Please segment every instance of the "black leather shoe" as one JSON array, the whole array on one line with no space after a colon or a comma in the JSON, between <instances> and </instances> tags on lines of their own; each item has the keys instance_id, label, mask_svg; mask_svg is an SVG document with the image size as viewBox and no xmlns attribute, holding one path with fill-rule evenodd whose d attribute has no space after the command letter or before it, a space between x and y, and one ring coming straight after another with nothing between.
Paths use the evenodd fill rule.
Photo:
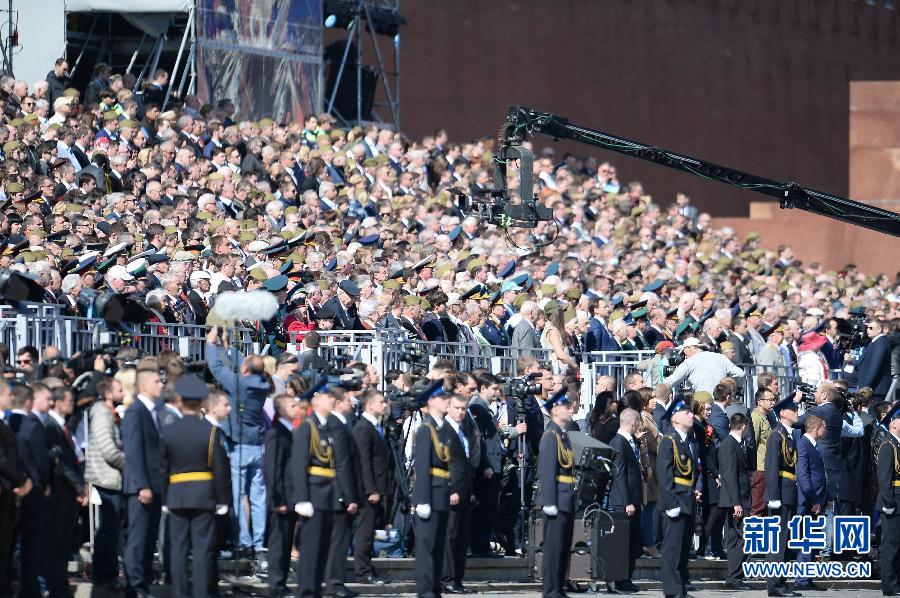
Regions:
<instances>
[{"instance_id":1,"label":"black leather shoe","mask_svg":"<svg viewBox=\"0 0 900 598\"><path fill-rule=\"evenodd\" d=\"M385 581L378 578L370 575L357 580L357 583L372 585L385 585Z\"/></svg>"},{"instance_id":2,"label":"black leather shoe","mask_svg":"<svg viewBox=\"0 0 900 598\"><path fill-rule=\"evenodd\" d=\"M636 593L641 590L630 580L625 580L627 581L616 582L614 587L617 590L624 593Z\"/></svg>"},{"instance_id":3,"label":"black leather shoe","mask_svg":"<svg viewBox=\"0 0 900 598\"><path fill-rule=\"evenodd\" d=\"M467 588L460 583L458 584L453 584L452 587L455 593L460 594L470 594L475 593L475 589Z\"/></svg>"},{"instance_id":4,"label":"black leather shoe","mask_svg":"<svg viewBox=\"0 0 900 598\"><path fill-rule=\"evenodd\" d=\"M737 591L743 591L752 590L752 588L748 585L742 581L741 582L735 583L726 582L724 587L728 590Z\"/></svg>"},{"instance_id":5,"label":"black leather shoe","mask_svg":"<svg viewBox=\"0 0 900 598\"><path fill-rule=\"evenodd\" d=\"M795 584L794 589L799 592L808 591L826 591L828 589L813 582L809 582L804 584Z\"/></svg>"},{"instance_id":6,"label":"black leather shoe","mask_svg":"<svg viewBox=\"0 0 900 598\"><path fill-rule=\"evenodd\" d=\"M698 588L694 585L690 584L688 584L684 586L684 592L686 593L692 591L697 591Z\"/></svg>"},{"instance_id":7,"label":"black leather shoe","mask_svg":"<svg viewBox=\"0 0 900 598\"><path fill-rule=\"evenodd\" d=\"M356 598L360 594L356 592L345 587L340 587L326 593L330 596L333 596L339 598Z\"/></svg>"}]
</instances>

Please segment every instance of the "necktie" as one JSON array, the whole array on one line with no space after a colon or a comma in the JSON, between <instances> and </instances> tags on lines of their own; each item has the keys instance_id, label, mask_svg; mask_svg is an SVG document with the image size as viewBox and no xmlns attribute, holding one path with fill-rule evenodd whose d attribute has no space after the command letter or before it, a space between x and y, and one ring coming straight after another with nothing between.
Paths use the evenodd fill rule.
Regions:
<instances>
[{"instance_id":1,"label":"necktie","mask_svg":"<svg viewBox=\"0 0 900 598\"><path fill-rule=\"evenodd\" d=\"M154 424L158 432L160 427L159 418L159 407L155 405L151 411L151 416Z\"/></svg>"},{"instance_id":2,"label":"necktie","mask_svg":"<svg viewBox=\"0 0 900 598\"><path fill-rule=\"evenodd\" d=\"M385 439L385 435L383 427L380 423L376 425L376 430L383 440Z\"/></svg>"},{"instance_id":3,"label":"necktie","mask_svg":"<svg viewBox=\"0 0 900 598\"><path fill-rule=\"evenodd\" d=\"M457 430L458 435L463 446L466 457L468 458L469 454L469 445L463 430L460 426Z\"/></svg>"},{"instance_id":4,"label":"necktie","mask_svg":"<svg viewBox=\"0 0 900 598\"><path fill-rule=\"evenodd\" d=\"M630 442L632 450L633 450L635 457L638 462L640 462L640 455L639 448L633 438Z\"/></svg>"}]
</instances>

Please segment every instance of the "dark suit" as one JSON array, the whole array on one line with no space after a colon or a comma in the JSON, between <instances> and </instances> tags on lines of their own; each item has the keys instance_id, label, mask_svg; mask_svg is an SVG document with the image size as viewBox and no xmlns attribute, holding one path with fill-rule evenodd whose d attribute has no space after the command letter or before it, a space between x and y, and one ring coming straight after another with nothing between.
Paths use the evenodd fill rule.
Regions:
<instances>
[{"instance_id":1,"label":"dark suit","mask_svg":"<svg viewBox=\"0 0 900 598\"><path fill-rule=\"evenodd\" d=\"M872 387L874 397L885 397L891 385L891 349L890 342L887 336L879 336L864 348L856 369L858 387Z\"/></svg>"},{"instance_id":2,"label":"dark suit","mask_svg":"<svg viewBox=\"0 0 900 598\"><path fill-rule=\"evenodd\" d=\"M715 434L715 439L717 443L723 442L729 435L730 426L729 423L729 417L719 404L713 402L711 409L711 413L708 419L708 422L712 427Z\"/></svg>"},{"instance_id":3,"label":"dark suit","mask_svg":"<svg viewBox=\"0 0 900 598\"><path fill-rule=\"evenodd\" d=\"M291 549L293 542L294 529L297 519L292 500L293 493L289 468L289 463L292 447L292 431L280 422L266 432L264 444L264 477L268 494L269 516L268 586L271 591L286 588L287 575L289 570ZM287 507L287 513L276 513L275 508Z\"/></svg>"},{"instance_id":4,"label":"dark suit","mask_svg":"<svg viewBox=\"0 0 900 598\"><path fill-rule=\"evenodd\" d=\"M459 494L459 503L455 506L450 506L448 519L442 579L456 586L461 585L465 573L465 564L470 532L470 504L473 487L474 466L471 461L472 453L476 450L477 441L471 436L467 434L461 422L458 427L468 447L463 446L463 441L451 424L445 426L445 437L450 450L450 494ZM468 455L465 448L469 448Z\"/></svg>"},{"instance_id":5,"label":"dark suit","mask_svg":"<svg viewBox=\"0 0 900 598\"><path fill-rule=\"evenodd\" d=\"M749 515L751 503L750 482L746 453L741 443L729 434L721 443L718 450L718 462L721 485L719 491L719 507L726 510L724 539L728 562L728 582L738 584L743 578L742 564L744 560L743 547L742 519L734 518L733 507L740 505L747 516Z\"/></svg>"},{"instance_id":6,"label":"dark suit","mask_svg":"<svg viewBox=\"0 0 900 598\"><path fill-rule=\"evenodd\" d=\"M769 509L769 514L781 516L779 532L778 552L766 555L766 562L782 562L790 559L786 554L786 547L788 536L788 523L797 511L797 490L796 475L797 453L796 443L792 431L780 423L772 431L767 442L764 468L765 476L765 499L767 504L774 501L781 501L781 506L777 509ZM767 581L768 592L787 588L785 578L770 577Z\"/></svg>"},{"instance_id":7,"label":"dark suit","mask_svg":"<svg viewBox=\"0 0 900 598\"><path fill-rule=\"evenodd\" d=\"M363 327L358 317L357 306L352 302L350 306L345 308L336 296L332 296L323 306L323 308L328 308L337 315L340 325L340 329L347 330L361 330Z\"/></svg>"},{"instance_id":8,"label":"dark suit","mask_svg":"<svg viewBox=\"0 0 900 598\"><path fill-rule=\"evenodd\" d=\"M881 520L882 529L880 554L882 589L884 593L900 591L900 531L900 473L897 469L897 464L900 460L900 443L890 432L880 446L877 470L879 491L877 504ZM890 514L884 512L882 508L893 509Z\"/></svg>"},{"instance_id":9,"label":"dark suit","mask_svg":"<svg viewBox=\"0 0 900 598\"><path fill-rule=\"evenodd\" d=\"M75 542L78 535L77 523L78 517L78 505L75 499L84 492L85 484L81 469L76 456L74 442L68 431L61 427L53 417L49 416L45 424L47 439L53 466L51 485L49 528L52 532L52 541L48 543L48 557L46 565L46 582L52 596L60 595L67 596L69 591L67 565L75 549Z\"/></svg>"},{"instance_id":10,"label":"dark suit","mask_svg":"<svg viewBox=\"0 0 900 598\"><path fill-rule=\"evenodd\" d=\"M372 564L372 548L374 541L374 532L383 522L385 515L385 503L388 497L388 446L382 433L365 417L361 417L351 431L359 458L361 477L360 509L357 519L357 527L354 543L354 562L357 579L378 576ZM368 496L376 493L380 496L379 501L374 504L368 501Z\"/></svg>"},{"instance_id":11,"label":"dark suit","mask_svg":"<svg viewBox=\"0 0 900 598\"><path fill-rule=\"evenodd\" d=\"M21 501L20 539L21 580L20 589L20 596L39 596L38 576L47 576L46 547L50 502L44 493L51 483L51 467L46 430L37 416L32 413L25 415L15 413L10 416L10 425L16 433L16 444L20 465L32 482L34 489Z\"/></svg>"},{"instance_id":12,"label":"dark suit","mask_svg":"<svg viewBox=\"0 0 900 598\"><path fill-rule=\"evenodd\" d=\"M540 442L537 471L539 484L538 505L542 507L555 506L558 511L556 515L551 516L544 513L544 541L542 566L543 582L543 597L557 597L563 595L563 583L569 567L569 560L574 528L575 504L572 452L568 434L551 421L547 425Z\"/></svg>"},{"instance_id":13,"label":"dark suit","mask_svg":"<svg viewBox=\"0 0 900 598\"><path fill-rule=\"evenodd\" d=\"M490 543L497 515L500 483L502 471L502 458L505 451L498 425L491 412L487 402L479 397L474 397L470 403L470 411L480 432L481 442L481 464L475 473L474 492L477 502L471 513L471 549L473 554L486 554L490 552ZM494 472L490 478L485 478L483 471L489 468Z\"/></svg>"},{"instance_id":14,"label":"dark suit","mask_svg":"<svg viewBox=\"0 0 900 598\"><path fill-rule=\"evenodd\" d=\"M0 595L12 595L12 554L15 535L15 530L18 517L18 501L11 491L25 484L27 478L23 470L19 467L18 460L15 434L9 425L0 418Z\"/></svg>"},{"instance_id":15,"label":"dark suit","mask_svg":"<svg viewBox=\"0 0 900 598\"><path fill-rule=\"evenodd\" d=\"M415 552L415 574L417 593L422 598L432 598L441 595L440 584L448 519L450 487L449 457L446 436L449 424L444 423L440 430L431 416L424 416L422 425L417 429L414 456L416 478L412 493L412 505L431 505L431 515L426 519L414 514Z\"/></svg>"},{"instance_id":16,"label":"dark suit","mask_svg":"<svg viewBox=\"0 0 900 598\"><path fill-rule=\"evenodd\" d=\"M671 420L667 418L663 418L667 410L665 406L657 402L652 416L655 424L660 431L660 434L664 436L671 431Z\"/></svg>"},{"instance_id":17,"label":"dark suit","mask_svg":"<svg viewBox=\"0 0 900 598\"><path fill-rule=\"evenodd\" d=\"M231 487L230 465L218 429L209 422L194 415L186 415L166 428L159 450L159 464L161 483L161 501L169 511L168 519L170 539L172 592L178 596L193 596L203 598L217 595L215 519L216 505L230 505ZM187 568L189 549L193 555L193 593L189 589L190 584Z\"/></svg>"},{"instance_id":18,"label":"dark suit","mask_svg":"<svg viewBox=\"0 0 900 598\"><path fill-rule=\"evenodd\" d=\"M196 325L205 325L209 310L206 300L202 298L196 290L192 290L187 294L187 298L194 313L195 321Z\"/></svg>"},{"instance_id":19,"label":"dark suit","mask_svg":"<svg viewBox=\"0 0 900 598\"><path fill-rule=\"evenodd\" d=\"M321 423L317 415L313 414L294 430L290 462L293 497L289 507L304 502L312 503L314 511L311 517L302 519L300 530L300 557L297 563L298 596L320 596L328 553L323 549L330 541L333 508L338 496L335 462L334 440L326 425Z\"/></svg>"},{"instance_id":20,"label":"dark suit","mask_svg":"<svg viewBox=\"0 0 900 598\"><path fill-rule=\"evenodd\" d=\"M811 515L813 505L818 505L824 510L828 497L825 462L823 456L804 434L797 442L798 457L797 462L798 502L798 515ZM797 562L808 562L812 560L813 553L805 554L801 552L797 555ZM798 577L796 582L799 590L809 580Z\"/></svg>"},{"instance_id":21,"label":"dark suit","mask_svg":"<svg viewBox=\"0 0 900 598\"><path fill-rule=\"evenodd\" d=\"M128 529L127 539L123 557L124 569L128 586L134 592L148 593L153 578L152 561L158 533L161 510L160 494L162 490L159 469L159 453L160 435L152 414L140 399L136 399L128 409L122 423L122 437L125 460L123 475L123 494L127 499ZM153 494L153 500L146 505L137 500L140 489L149 489Z\"/></svg>"},{"instance_id":22,"label":"dark suit","mask_svg":"<svg viewBox=\"0 0 900 598\"><path fill-rule=\"evenodd\" d=\"M735 333L731 333L728 340L732 342L734 350L734 357L732 362L736 364L749 364L754 362L749 347L749 332L742 341Z\"/></svg>"},{"instance_id":23,"label":"dark suit","mask_svg":"<svg viewBox=\"0 0 900 598\"><path fill-rule=\"evenodd\" d=\"M298 354L299 371L308 371L310 370L321 371L328 368L330 364L324 358L319 355L317 351L309 350L304 350Z\"/></svg>"},{"instance_id":24,"label":"dark suit","mask_svg":"<svg viewBox=\"0 0 900 598\"><path fill-rule=\"evenodd\" d=\"M335 593L344 587L346 563L349 548L354 516L346 511L347 506L352 503L359 505L358 481L360 476L356 475L359 462L355 443L350 434L350 421L345 423L333 413L329 416L327 424L334 440L338 487L337 502L333 505L332 524L329 552L326 567L326 593Z\"/></svg>"},{"instance_id":25,"label":"dark suit","mask_svg":"<svg viewBox=\"0 0 900 598\"><path fill-rule=\"evenodd\" d=\"M628 581L632 578L636 559L641 555L643 546L641 521L643 498L643 476L639 456L639 444L633 438L634 446L621 434L617 433L608 444L617 452L614 457L615 471L610 490L609 499L609 505L611 509L625 512L626 507L631 504L636 511L628 520Z\"/></svg>"},{"instance_id":26,"label":"dark suit","mask_svg":"<svg viewBox=\"0 0 900 598\"><path fill-rule=\"evenodd\" d=\"M694 473L694 461L691 455L688 438L682 439L678 431L674 429L660 440L657 457L657 471L659 482L659 491L658 508L662 510L663 528L663 537L661 573L664 594L681 596L686 593L685 587L688 579L688 553L692 538L695 500L694 493L696 481ZM664 513L677 507L681 509L677 516L671 517Z\"/></svg>"}]
</instances>

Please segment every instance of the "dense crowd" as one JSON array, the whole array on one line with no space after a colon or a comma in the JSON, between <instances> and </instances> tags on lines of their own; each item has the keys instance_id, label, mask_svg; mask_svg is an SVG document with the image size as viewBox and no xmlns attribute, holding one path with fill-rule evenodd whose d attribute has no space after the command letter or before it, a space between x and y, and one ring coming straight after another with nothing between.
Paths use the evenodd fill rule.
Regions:
<instances>
[{"instance_id":1,"label":"dense crowd","mask_svg":"<svg viewBox=\"0 0 900 598\"><path fill-rule=\"evenodd\" d=\"M242 120L228 99L205 105L195 96L165 98L169 74L159 69L138 94L134 77L98 64L86 90L70 89L64 59L39 84L0 78L2 243L0 266L33 277L44 289L44 301L75 317L92 313L85 289L107 290L142 301L156 323L213 325L206 343L205 372L212 389L182 384L188 366L172 351L145 357L130 349L68 360L55 347L18 347L0 392L6 469L0 472L0 564L18 546L22 595L67 595L67 562L82 538L75 524L90 501L101 506L92 559L94 583L117 587L120 551L129 592L148 593L165 475L159 475L159 449L175 451L180 440L165 429L199 413L210 423L209 468L218 437L227 461L230 500L205 497L216 517L215 548L268 558L272 593L283 593L296 518L319 508L279 486L295 461L282 432L326 428L346 451L371 449L372 437L355 438L364 419L383 440L377 474L355 476L365 487L343 488L342 514L356 515L354 550L357 579L379 581L370 561L375 529L401 529L403 536L377 535L383 553L402 553L411 538L402 522L411 509L423 518L403 474L414 461L421 422L453 418L467 466L462 488L474 499L471 520L454 518L454 536L444 583L461 592L466 552L491 558L522 553L521 494L530 502L542 434L561 404L581 397L578 364L603 352L648 351L637 363L595 380L592 412L579 426L607 443L627 426L640 441L642 551L658 557L654 443L670 430L661 417L684 382L694 393L679 395L695 413L697 456L732 433L722 419L731 403L751 405L742 429L753 437L754 510L764 510L763 460L780 381L798 379L817 388L814 403L847 401L840 385L860 390L851 413L876 413L898 371L900 328L897 280L847 265L838 273L799 260L788 245L768 250L756 234L740 240L730 229L715 229L684 193L665 208L646 194L640 182L621 183L614 164L544 150L535 161L536 193L554 218L532 230L501 230L459 210L453 190L478 195L491 186L492 142L451 143L442 129L416 142L376 124L342 129L330 115L308 116L302 124ZM343 390L332 374L327 390L318 382L330 365L317 353L321 333L333 330L388 330L414 341L441 343L461 355L509 356L519 375L534 374L539 388L516 400L500 391L504 381L487 370L458 371L449 361L432 362L420 378L351 361L356 386ZM277 316L258 324L270 355L236 355L215 326L225 324L211 309L224 293L260 288L277 296ZM878 451L861 439L859 415L845 416L857 444L829 440L831 482L872 468L852 468L853 455ZM871 513L870 477L847 485L856 495L829 488L831 504ZM706 508L700 551L719 555L725 515ZM346 555L353 525L351 516L331 543L332 559ZM164 532L158 551L177 579L182 569ZM733 381L747 373L735 363L758 366L750 397ZM325 581L336 593L345 593L342 567L329 565ZM449 398L443 414L431 407L434 380ZM0 573L0 595L10 590L9 566ZM118 546L122 512L127 512L126 546ZM291 335L303 340L298 353L286 351ZM337 440L352 422L354 442Z\"/></svg>"}]
</instances>

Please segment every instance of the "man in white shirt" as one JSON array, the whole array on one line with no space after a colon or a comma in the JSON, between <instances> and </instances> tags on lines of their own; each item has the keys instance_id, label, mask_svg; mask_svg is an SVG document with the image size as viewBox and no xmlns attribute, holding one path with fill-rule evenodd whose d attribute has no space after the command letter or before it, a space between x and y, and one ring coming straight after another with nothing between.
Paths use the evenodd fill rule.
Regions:
<instances>
[{"instance_id":1,"label":"man in white shirt","mask_svg":"<svg viewBox=\"0 0 900 598\"><path fill-rule=\"evenodd\" d=\"M692 337L685 340L681 348L685 355L685 359L670 376L666 377L663 382L668 385L674 387L687 378L695 391L705 391L713 394L716 385L724 378L729 376L738 378L744 376L744 371L721 354L701 350L701 341Z\"/></svg>"}]
</instances>

